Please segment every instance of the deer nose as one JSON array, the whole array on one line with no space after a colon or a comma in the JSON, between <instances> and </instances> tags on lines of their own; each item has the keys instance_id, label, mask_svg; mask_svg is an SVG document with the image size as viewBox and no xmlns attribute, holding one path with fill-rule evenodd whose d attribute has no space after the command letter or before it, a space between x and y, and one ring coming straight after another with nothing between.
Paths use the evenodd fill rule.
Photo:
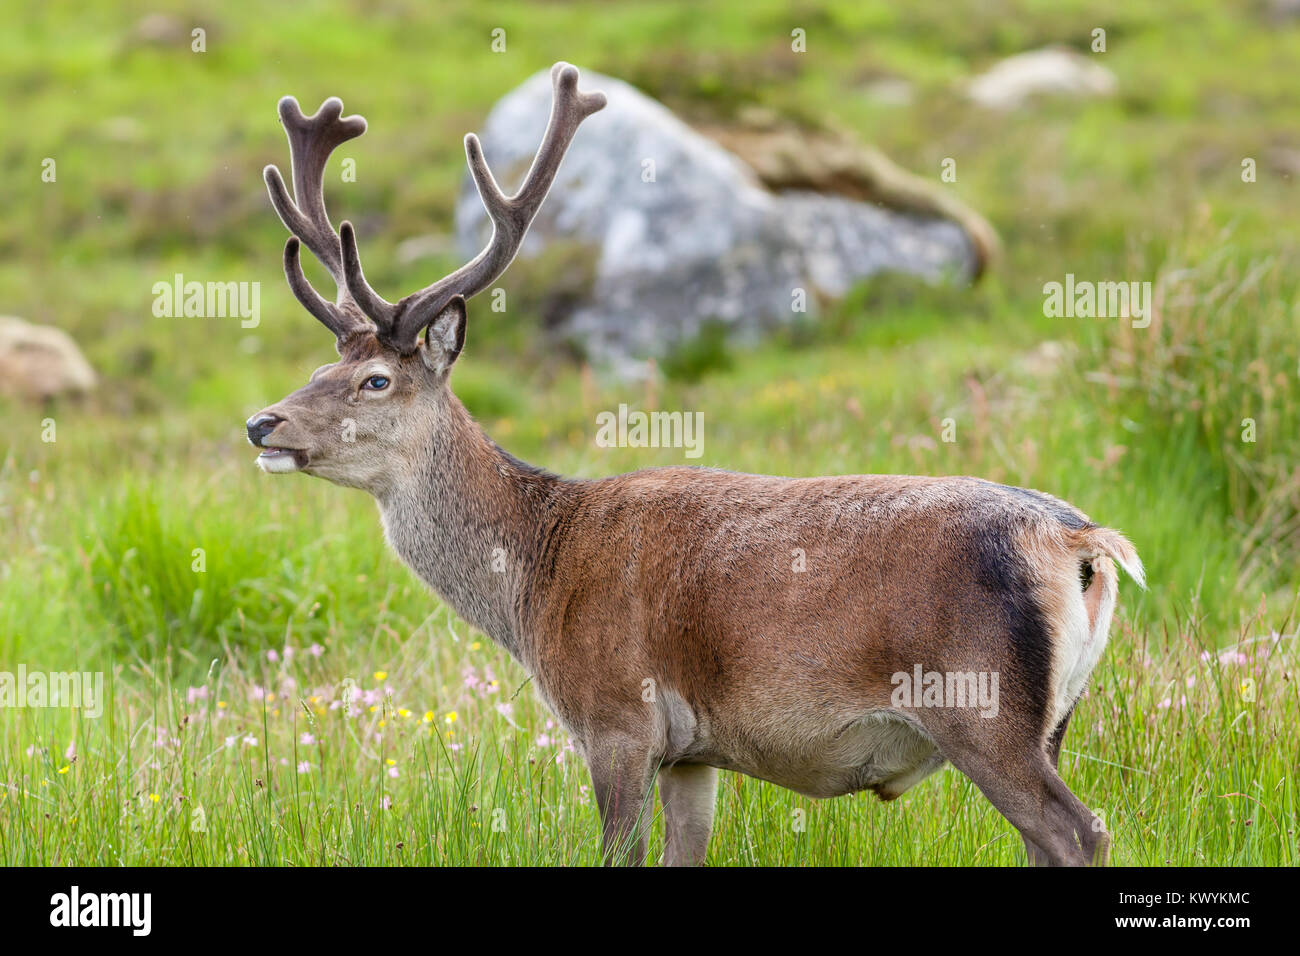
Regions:
<instances>
[{"instance_id":1,"label":"deer nose","mask_svg":"<svg viewBox=\"0 0 1300 956\"><path fill-rule=\"evenodd\" d=\"M274 414L263 412L255 415L246 422L247 435L251 444L258 447L263 447L263 441L284 419Z\"/></svg>"}]
</instances>

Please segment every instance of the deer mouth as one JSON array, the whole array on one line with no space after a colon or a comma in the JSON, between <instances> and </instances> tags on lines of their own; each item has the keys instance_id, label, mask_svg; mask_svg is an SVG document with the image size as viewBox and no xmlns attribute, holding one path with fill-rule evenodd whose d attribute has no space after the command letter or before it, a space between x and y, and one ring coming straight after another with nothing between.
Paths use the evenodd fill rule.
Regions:
<instances>
[{"instance_id":1,"label":"deer mouth","mask_svg":"<svg viewBox=\"0 0 1300 956\"><path fill-rule=\"evenodd\" d=\"M298 471L306 467L308 457L305 451L294 449L272 446L266 446L256 460L259 467L267 473L285 473Z\"/></svg>"}]
</instances>

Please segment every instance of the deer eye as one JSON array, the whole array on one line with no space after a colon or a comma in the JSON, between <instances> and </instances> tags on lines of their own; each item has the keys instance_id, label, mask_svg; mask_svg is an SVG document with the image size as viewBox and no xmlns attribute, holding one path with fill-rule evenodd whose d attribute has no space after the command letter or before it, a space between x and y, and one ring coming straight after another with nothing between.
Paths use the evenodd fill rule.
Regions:
<instances>
[{"instance_id":1,"label":"deer eye","mask_svg":"<svg viewBox=\"0 0 1300 956\"><path fill-rule=\"evenodd\" d=\"M385 389L389 386L390 382L388 377L381 375L373 375L366 380L363 384L363 388L377 391Z\"/></svg>"}]
</instances>

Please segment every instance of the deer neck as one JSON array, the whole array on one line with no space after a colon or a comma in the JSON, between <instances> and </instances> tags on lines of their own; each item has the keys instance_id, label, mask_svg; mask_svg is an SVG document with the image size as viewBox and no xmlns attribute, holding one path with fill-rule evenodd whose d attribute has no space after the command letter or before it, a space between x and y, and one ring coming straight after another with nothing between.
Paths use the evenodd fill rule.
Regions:
<instances>
[{"instance_id":1,"label":"deer neck","mask_svg":"<svg viewBox=\"0 0 1300 956\"><path fill-rule=\"evenodd\" d=\"M440 404L428 440L403 471L402 478L377 495L386 536L402 560L465 619L520 659L526 637L521 624L531 569L535 567L545 533L544 525L569 483L513 458L490 440L450 390Z\"/></svg>"}]
</instances>

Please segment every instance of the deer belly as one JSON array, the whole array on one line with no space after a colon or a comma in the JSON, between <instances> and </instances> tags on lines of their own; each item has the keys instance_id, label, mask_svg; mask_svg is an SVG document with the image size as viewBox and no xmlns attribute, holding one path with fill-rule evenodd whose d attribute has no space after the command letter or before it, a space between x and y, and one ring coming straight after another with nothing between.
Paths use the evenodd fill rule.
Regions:
<instances>
[{"instance_id":1,"label":"deer belly","mask_svg":"<svg viewBox=\"0 0 1300 956\"><path fill-rule=\"evenodd\" d=\"M810 797L827 798L870 789L887 799L898 794L897 784L921 779L937 764L935 743L911 721L893 711L883 710L869 712L832 732L809 735L768 735L764 745L753 745L727 759L727 768L767 780Z\"/></svg>"}]
</instances>

